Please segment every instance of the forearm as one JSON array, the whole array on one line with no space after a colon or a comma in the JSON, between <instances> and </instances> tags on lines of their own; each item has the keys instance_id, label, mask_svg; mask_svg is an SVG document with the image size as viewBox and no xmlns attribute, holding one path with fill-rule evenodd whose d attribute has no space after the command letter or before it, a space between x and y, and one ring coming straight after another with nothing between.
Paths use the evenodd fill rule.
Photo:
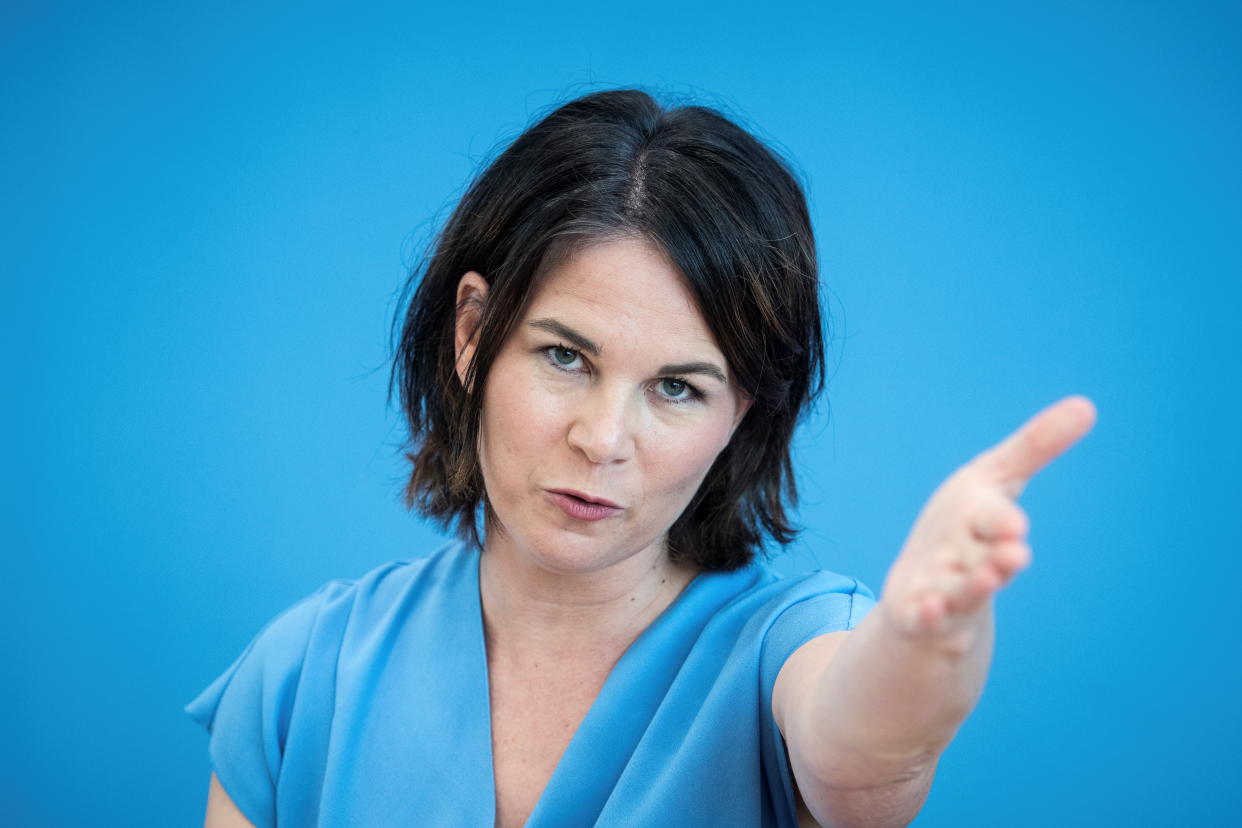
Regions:
<instances>
[{"instance_id":1,"label":"forearm","mask_svg":"<svg viewBox=\"0 0 1242 828\"><path fill-rule=\"evenodd\" d=\"M833 826L906 825L921 808L941 754L978 701L989 669L994 641L993 595L1030 563L1027 516L1015 502L1030 478L1090 430L1096 418L1093 404L1078 396L1046 408L1003 441L958 469L931 495L885 580L881 602L848 636L824 644L823 659L808 649L809 669L795 670L779 705L798 787L817 818Z\"/></svg>"},{"instance_id":2,"label":"forearm","mask_svg":"<svg viewBox=\"0 0 1242 828\"><path fill-rule=\"evenodd\" d=\"M913 788L931 772L938 758L978 701L991 660L994 632L992 602L989 597L964 635L935 644L899 634L887 620L883 605L875 607L843 643L828 668L815 681L802 725L807 736L799 763L826 787L845 790L882 789L910 782Z\"/></svg>"}]
</instances>

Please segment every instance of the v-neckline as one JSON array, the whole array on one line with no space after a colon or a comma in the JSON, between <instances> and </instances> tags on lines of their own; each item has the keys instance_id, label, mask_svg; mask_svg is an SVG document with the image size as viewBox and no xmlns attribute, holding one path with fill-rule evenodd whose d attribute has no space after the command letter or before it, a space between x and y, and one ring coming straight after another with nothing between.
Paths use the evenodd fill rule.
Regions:
<instances>
[{"instance_id":1,"label":"v-neckline","mask_svg":"<svg viewBox=\"0 0 1242 828\"><path fill-rule=\"evenodd\" d=\"M673 608L679 605L695 586L704 582L711 571L701 569L624 650L610 669L594 698L561 754L524 824L524 828L536 828L543 818L541 814L548 809L549 796L557 796L557 780L564 775L562 770L575 752L575 747L583 741L583 732L588 734L596 718L596 713L618 674L618 668L647 640L663 619L669 617ZM467 568L470 573L469 594L473 596L472 606L479 647L474 654L474 673L482 676L484 712L484 739L486 754L486 777L489 788L491 826L495 825L498 808L494 759L491 685L481 587L480 569L483 551L476 546L473 551L474 560Z\"/></svg>"}]
</instances>

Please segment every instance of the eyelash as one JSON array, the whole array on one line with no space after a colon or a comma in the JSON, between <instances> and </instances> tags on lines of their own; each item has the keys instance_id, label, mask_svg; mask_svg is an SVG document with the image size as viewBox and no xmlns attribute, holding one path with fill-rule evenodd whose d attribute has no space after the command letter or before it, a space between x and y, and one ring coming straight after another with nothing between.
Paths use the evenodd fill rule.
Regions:
<instances>
[{"instance_id":1,"label":"eyelash","mask_svg":"<svg viewBox=\"0 0 1242 828\"><path fill-rule=\"evenodd\" d=\"M683 384L688 392L688 396L678 399L671 398L662 394L658 394L664 402L673 405L681 405L694 402L701 402L704 398L704 394L693 384L684 378L676 376L661 377L658 381L671 380ZM570 370L556 361L553 355L553 351L562 351L572 353L585 363L585 359L579 350L561 344L544 346L540 350L549 364L558 371L568 374L575 374L579 371Z\"/></svg>"}]
</instances>

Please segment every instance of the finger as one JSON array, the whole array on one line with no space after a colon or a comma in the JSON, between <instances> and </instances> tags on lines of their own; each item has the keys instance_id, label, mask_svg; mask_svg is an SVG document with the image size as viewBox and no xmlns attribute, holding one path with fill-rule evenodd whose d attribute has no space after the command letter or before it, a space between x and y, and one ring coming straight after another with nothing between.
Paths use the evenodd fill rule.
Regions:
<instances>
[{"instance_id":1,"label":"finger","mask_svg":"<svg viewBox=\"0 0 1242 828\"><path fill-rule=\"evenodd\" d=\"M968 591L981 598L994 592L1002 586L1003 582L1002 578L991 567L981 567L970 574Z\"/></svg>"},{"instance_id":2,"label":"finger","mask_svg":"<svg viewBox=\"0 0 1242 828\"><path fill-rule=\"evenodd\" d=\"M953 585L957 583L959 577L989 560L994 542L977 539L972 536L951 544L945 544L933 557L934 568L937 573L930 581L942 587L950 581L938 580L951 578Z\"/></svg>"},{"instance_id":3,"label":"finger","mask_svg":"<svg viewBox=\"0 0 1242 828\"><path fill-rule=\"evenodd\" d=\"M1032 559L1032 553L1028 544L1019 540L1003 541L991 547L988 562L994 567L1006 583L1015 575L1029 566Z\"/></svg>"},{"instance_id":4,"label":"finger","mask_svg":"<svg viewBox=\"0 0 1242 828\"><path fill-rule=\"evenodd\" d=\"M1001 490L993 487L983 487L974 496L968 519L968 526L974 539L986 542L1009 539L1019 539L1025 537L1029 529L1029 520L1024 510Z\"/></svg>"},{"instance_id":5,"label":"finger","mask_svg":"<svg viewBox=\"0 0 1242 828\"><path fill-rule=\"evenodd\" d=\"M989 477L1002 485L1006 493L1017 498L1031 477L1090 431L1096 420L1097 414L1094 404L1085 396L1075 395L1063 399L1043 409L1004 440L978 458L978 464Z\"/></svg>"},{"instance_id":6,"label":"finger","mask_svg":"<svg viewBox=\"0 0 1242 828\"><path fill-rule=\"evenodd\" d=\"M966 571L972 570L988 559L991 553L991 543L972 537L957 545L957 551L954 563L956 567Z\"/></svg>"},{"instance_id":7,"label":"finger","mask_svg":"<svg viewBox=\"0 0 1242 828\"><path fill-rule=\"evenodd\" d=\"M952 612L961 613L973 611L991 594L1002 586L1002 580L999 574L991 567L979 567L969 573L965 579L955 592L946 596L946 605Z\"/></svg>"},{"instance_id":8,"label":"finger","mask_svg":"<svg viewBox=\"0 0 1242 828\"><path fill-rule=\"evenodd\" d=\"M923 596L917 605L916 615L919 628L926 632L935 633L940 631L948 608L945 599L940 593L930 592Z\"/></svg>"},{"instance_id":9,"label":"finger","mask_svg":"<svg viewBox=\"0 0 1242 828\"><path fill-rule=\"evenodd\" d=\"M958 595L964 587L968 579L969 571L965 569L949 569L936 573L930 580L930 592L935 592L946 598Z\"/></svg>"}]
</instances>

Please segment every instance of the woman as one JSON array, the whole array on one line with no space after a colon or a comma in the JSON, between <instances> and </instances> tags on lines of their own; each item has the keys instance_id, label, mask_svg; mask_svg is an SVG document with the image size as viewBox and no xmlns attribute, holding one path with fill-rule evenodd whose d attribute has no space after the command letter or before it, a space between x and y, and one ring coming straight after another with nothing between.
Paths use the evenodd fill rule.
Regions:
<instances>
[{"instance_id":1,"label":"woman","mask_svg":"<svg viewBox=\"0 0 1242 828\"><path fill-rule=\"evenodd\" d=\"M957 471L929 500L886 579L880 600L857 580L826 571L782 580L755 555L767 537L784 545L795 536L784 509L796 498L789 451L794 426L823 381L814 244L804 194L784 163L752 136L714 111L696 106L664 110L643 92L616 89L570 101L527 130L471 185L415 276L392 377L411 428L409 504L457 529L460 539L420 559L389 562L356 579L330 582L268 623L233 665L186 708L212 732L208 825L789 825L812 818L829 825L901 825L914 818L927 794L939 756L979 697L992 651L992 595L1029 563L1026 517L1015 501L1027 479L1091 428L1095 409L1081 396L1063 400Z\"/></svg>"}]
</instances>

